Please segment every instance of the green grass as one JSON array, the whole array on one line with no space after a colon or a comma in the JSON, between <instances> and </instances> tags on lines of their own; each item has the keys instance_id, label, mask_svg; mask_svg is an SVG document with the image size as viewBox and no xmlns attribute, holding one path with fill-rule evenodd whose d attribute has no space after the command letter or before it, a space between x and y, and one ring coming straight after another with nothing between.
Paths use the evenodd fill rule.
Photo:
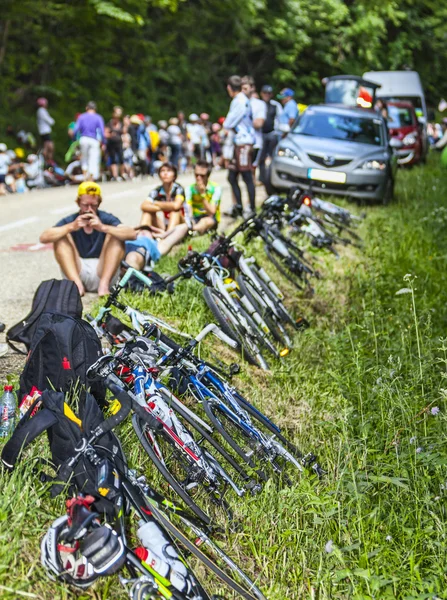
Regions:
<instances>
[{"instance_id":1,"label":"green grass","mask_svg":"<svg viewBox=\"0 0 447 600\"><path fill-rule=\"evenodd\" d=\"M446 295L447 283L447 175L437 167L437 155L426 167L399 173L396 201L391 206L367 208L368 216L361 229L366 244L362 252L347 250L339 260L329 256L322 263L323 280L317 283L315 297L304 300L282 281L289 294L289 304L309 317L313 327L296 337L297 348L272 374L246 368L237 383L263 411L279 420L303 451L313 450L328 473L322 483L304 475L293 487L281 489L269 481L261 495L241 501L234 499L235 512L244 525L242 531L223 540L232 555L258 578L267 598L278 600L289 598L329 599L446 598L446 539L447 449L446 445L447 383ZM63 499L51 500L26 465L11 476L0 476L0 598L18 598L20 590L44 599L70 598L75 594L45 578L38 563L38 543L49 522L63 511ZM211 318L202 302L199 283L181 282L173 296L145 297L133 301L195 333ZM114 577L79 595L83 598L125 598ZM129 430L124 430L125 445L133 461L140 455ZM160 272L174 271L175 259L170 258L161 263ZM47 442L39 441L33 453L40 454ZM430 413L433 407L441 409L437 415Z\"/></svg>"}]
</instances>

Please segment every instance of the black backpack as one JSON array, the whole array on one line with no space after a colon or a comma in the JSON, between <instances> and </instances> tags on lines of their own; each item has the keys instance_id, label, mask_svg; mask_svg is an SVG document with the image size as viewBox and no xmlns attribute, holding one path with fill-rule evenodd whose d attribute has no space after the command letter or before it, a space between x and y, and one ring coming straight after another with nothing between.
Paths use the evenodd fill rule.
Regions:
<instances>
[{"instance_id":1,"label":"black backpack","mask_svg":"<svg viewBox=\"0 0 447 600\"><path fill-rule=\"evenodd\" d=\"M74 282L67 280L61 280L51 279L41 283L37 289L34 296L30 313L21 321L8 330L6 336L6 340L12 349L26 355L30 348L33 335L37 325L37 321L43 312L52 311L75 317L82 317L82 304L78 289ZM12 343L13 342L24 344L26 348L26 353Z\"/></svg>"},{"instance_id":2,"label":"black backpack","mask_svg":"<svg viewBox=\"0 0 447 600\"><path fill-rule=\"evenodd\" d=\"M42 391L46 389L53 389L67 393L73 385L79 382L85 386L87 385L87 370L102 354L101 343L96 333L90 324L80 318L52 312L44 312L38 320L25 366L20 378L20 397L29 393L33 386ZM93 383L92 392L98 401L103 402L105 395L104 387L99 383Z\"/></svg>"},{"instance_id":3,"label":"black backpack","mask_svg":"<svg viewBox=\"0 0 447 600\"><path fill-rule=\"evenodd\" d=\"M103 413L94 397L87 393L79 402L77 415L67 403L64 393L47 390L31 406L19 422L11 437L4 446L1 455L2 464L11 472L20 458L22 451L46 430L51 453L51 465L57 473L62 464L73 456L82 436L89 438L94 429L104 421ZM116 464L121 470L125 469L126 464L119 440L111 430L95 442L95 448L100 457L104 457L104 465L93 466L87 459L81 459L72 472L70 492L79 492L92 495L98 498L98 477L102 474L107 463ZM113 484L107 487L105 483L102 489L103 498L95 503L95 509L113 515L118 494ZM64 485L54 483L51 488L53 498L64 489ZM42 474L41 479L45 481L59 480ZM40 464L48 464L46 460L40 459Z\"/></svg>"}]
</instances>

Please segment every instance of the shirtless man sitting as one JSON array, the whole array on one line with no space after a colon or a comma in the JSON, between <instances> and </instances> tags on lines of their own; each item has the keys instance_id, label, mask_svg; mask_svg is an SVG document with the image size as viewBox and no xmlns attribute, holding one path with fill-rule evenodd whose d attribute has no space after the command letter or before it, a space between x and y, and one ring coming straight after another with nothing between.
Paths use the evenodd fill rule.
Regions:
<instances>
[{"instance_id":1,"label":"shirtless man sitting","mask_svg":"<svg viewBox=\"0 0 447 600\"><path fill-rule=\"evenodd\" d=\"M109 294L109 288L119 274L119 265L125 254L125 240L136 240L137 234L134 228L123 225L117 217L99 209L102 199L100 186L94 182L88 181L80 184L76 201L79 207L79 211L66 217L42 233L40 237L40 243L53 243L55 257L61 268L64 277L74 282L77 286L82 297L85 292L97 292L100 297Z\"/></svg>"}]
</instances>

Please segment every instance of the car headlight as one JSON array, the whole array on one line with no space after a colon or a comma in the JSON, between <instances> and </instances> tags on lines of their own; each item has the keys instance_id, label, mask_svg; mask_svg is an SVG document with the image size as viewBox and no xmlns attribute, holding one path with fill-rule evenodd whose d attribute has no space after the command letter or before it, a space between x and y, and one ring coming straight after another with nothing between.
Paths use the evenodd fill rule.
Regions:
<instances>
[{"instance_id":1,"label":"car headlight","mask_svg":"<svg viewBox=\"0 0 447 600\"><path fill-rule=\"evenodd\" d=\"M371 170L384 170L386 167L386 162L382 160L377 160L373 159L375 160L369 160L363 163L362 168L361 166L362 169Z\"/></svg>"},{"instance_id":2,"label":"car headlight","mask_svg":"<svg viewBox=\"0 0 447 600\"><path fill-rule=\"evenodd\" d=\"M295 160L295 161L300 162L301 162L300 158L299 157L295 151L290 148L286 147L282 148L279 148L277 154L280 157L284 157Z\"/></svg>"},{"instance_id":3,"label":"car headlight","mask_svg":"<svg viewBox=\"0 0 447 600\"><path fill-rule=\"evenodd\" d=\"M413 133L409 133L404 137L402 141L404 145L414 145L417 141L417 134Z\"/></svg>"}]
</instances>

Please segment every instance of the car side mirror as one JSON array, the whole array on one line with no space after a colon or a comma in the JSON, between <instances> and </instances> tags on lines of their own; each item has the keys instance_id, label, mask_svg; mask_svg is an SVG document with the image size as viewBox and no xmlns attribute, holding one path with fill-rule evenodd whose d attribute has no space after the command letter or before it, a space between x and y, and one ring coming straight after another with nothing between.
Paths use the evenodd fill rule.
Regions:
<instances>
[{"instance_id":1,"label":"car side mirror","mask_svg":"<svg viewBox=\"0 0 447 600\"><path fill-rule=\"evenodd\" d=\"M389 142L389 146L393 149L396 150L402 148L403 144L402 141L401 141L394 137L392 137Z\"/></svg>"}]
</instances>

